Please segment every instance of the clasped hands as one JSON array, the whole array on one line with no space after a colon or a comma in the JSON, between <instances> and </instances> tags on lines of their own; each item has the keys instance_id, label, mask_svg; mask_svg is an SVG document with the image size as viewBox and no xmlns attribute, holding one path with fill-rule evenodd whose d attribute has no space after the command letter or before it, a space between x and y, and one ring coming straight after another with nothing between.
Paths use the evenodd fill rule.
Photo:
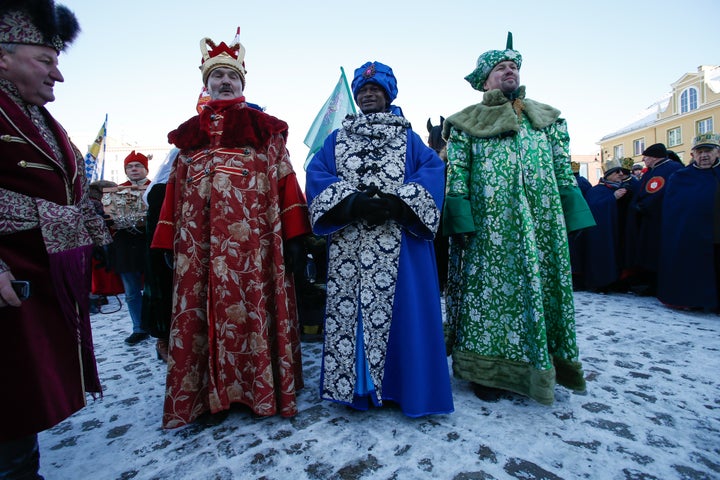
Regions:
<instances>
[{"instance_id":1,"label":"clasped hands","mask_svg":"<svg viewBox=\"0 0 720 480\"><path fill-rule=\"evenodd\" d=\"M351 218L365 220L368 224L373 226L382 224L389 220L394 220L402 224L407 218L410 210L406 203L396 195L383 193L374 185L372 185L364 191L352 194L349 198L349 209Z\"/></svg>"}]
</instances>

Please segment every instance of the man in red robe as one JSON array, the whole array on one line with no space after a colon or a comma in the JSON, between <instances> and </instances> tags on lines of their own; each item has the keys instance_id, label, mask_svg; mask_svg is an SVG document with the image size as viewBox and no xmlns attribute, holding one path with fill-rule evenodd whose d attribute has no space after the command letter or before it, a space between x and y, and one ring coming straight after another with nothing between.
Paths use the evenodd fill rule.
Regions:
<instances>
[{"instance_id":1,"label":"man in red robe","mask_svg":"<svg viewBox=\"0 0 720 480\"><path fill-rule=\"evenodd\" d=\"M64 80L58 68L58 55L77 35L79 28L75 15L64 6L56 6L52 0L30 1L3 1L0 7L0 312L4 344L0 352L0 384L4 390L0 398L0 478L38 478L39 460L37 433L55 425L85 406L87 392L101 392L94 355L89 316L90 271L92 246L109 243L110 239L102 218L95 212L88 195L83 159L61 126L43 106L54 99L53 85ZM16 294L11 284L12 280L29 282L30 294L26 300Z\"/></svg>"},{"instance_id":2,"label":"man in red robe","mask_svg":"<svg viewBox=\"0 0 720 480\"><path fill-rule=\"evenodd\" d=\"M229 409L232 404L245 404L257 416L281 415L287 417L297 414L296 389L303 387L298 323L292 274L285 261L290 251L300 257L302 237L310 232L307 205L290 162L286 144L288 128L285 122L248 106L243 95L245 85L244 48L237 40L228 45L205 38L201 40L203 82L211 97L200 113L169 133L169 141L181 150L171 170L164 202L152 246L173 251L175 273L172 323L170 328L168 371L163 420L164 428L175 428L189 423L208 410L213 413Z\"/></svg>"}]
</instances>

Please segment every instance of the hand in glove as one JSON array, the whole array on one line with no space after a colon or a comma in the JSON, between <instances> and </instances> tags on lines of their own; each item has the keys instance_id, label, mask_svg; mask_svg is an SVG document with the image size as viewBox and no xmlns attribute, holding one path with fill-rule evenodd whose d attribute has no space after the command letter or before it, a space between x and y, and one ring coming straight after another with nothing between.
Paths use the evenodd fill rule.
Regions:
<instances>
[{"instance_id":1,"label":"hand in glove","mask_svg":"<svg viewBox=\"0 0 720 480\"><path fill-rule=\"evenodd\" d=\"M382 194L381 192L380 197L386 201L386 207L388 211L389 218L401 224L407 224L410 218L413 213L409 206L399 197L393 194Z\"/></svg>"},{"instance_id":2,"label":"hand in glove","mask_svg":"<svg viewBox=\"0 0 720 480\"><path fill-rule=\"evenodd\" d=\"M390 212L387 200L382 198L371 196L364 192L354 193L350 203L350 207L351 217L355 219L364 219L371 225L379 225L390 219Z\"/></svg>"},{"instance_id":3,"label":"hand in glove","mask_svg":"<svg viewBox=\"0 0 720 480\"><path fill-rule=\"evenodd\" d=\"M301 275L304 273L306 258L304 246L304 236L298 236L285 241L284 246L284 258L287 271L295 275Z\"/></svg>"}]
</instances>

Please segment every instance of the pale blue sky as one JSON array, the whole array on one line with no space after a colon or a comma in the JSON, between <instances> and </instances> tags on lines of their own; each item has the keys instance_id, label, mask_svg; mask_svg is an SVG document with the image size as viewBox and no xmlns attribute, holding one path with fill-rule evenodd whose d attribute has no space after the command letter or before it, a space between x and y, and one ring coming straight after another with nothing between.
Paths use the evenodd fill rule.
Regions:
<instances>
[{"instance_id":1,"label":"pale blue sky","mask_svg":"<svg viewBox=\"0 0 720 480\"><path fill-rule=\"evenodd\" d=\"M526 85L528 97L560 108L569 125L573 155L597 154L599 138L631 122L635 115L670 91L670 84L704 64L720 64L720 0L657 1L611 0L602 2L546 1L491 2L475 0L421 0L345 2L285 0L246 1L132 0L101 2L94 0L56 0L74 11L84 32L59 60L66 82L56 86L57 101L47 106L83 151L91 143L107 112L109 135L140 144L166 145L166 134L195 113L195 104L201 87L199 42L205 35L217 42L232 40L237 26L241 26L241 41L246 49L247 99L266 107L267 112L288 122L290 129L288 147L296 169L300 171L309 149L302 142L314 118L336 84L342 65L351 81L354 69L372 59L391 65L398 80L399 93L395 103L401 107L417 132L425 139L428 116L434 122L482 99L480 95L463 78L474 69L477 56L488 49L504 49L507 31L513 31L515 49L522 53L521 84Z\"/></svg>"}]
</instances>

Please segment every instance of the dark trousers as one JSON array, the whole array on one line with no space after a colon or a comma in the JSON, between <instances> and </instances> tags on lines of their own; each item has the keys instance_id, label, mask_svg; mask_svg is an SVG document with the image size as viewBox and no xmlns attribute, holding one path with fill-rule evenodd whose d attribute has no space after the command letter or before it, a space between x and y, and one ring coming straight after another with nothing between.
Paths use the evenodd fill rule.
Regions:
<instances>
[{"instance_id":1,"label":"dark trousers","mask_svg":"<svg viewBox=\"0 0 720 480\"><path fill-rule=\"evenodd\" d=\"M34 434L12 441L0 443L0 480L41 480L44 478L39 475L39 451L37 434Z\"/></svg>"}]
</instances>

